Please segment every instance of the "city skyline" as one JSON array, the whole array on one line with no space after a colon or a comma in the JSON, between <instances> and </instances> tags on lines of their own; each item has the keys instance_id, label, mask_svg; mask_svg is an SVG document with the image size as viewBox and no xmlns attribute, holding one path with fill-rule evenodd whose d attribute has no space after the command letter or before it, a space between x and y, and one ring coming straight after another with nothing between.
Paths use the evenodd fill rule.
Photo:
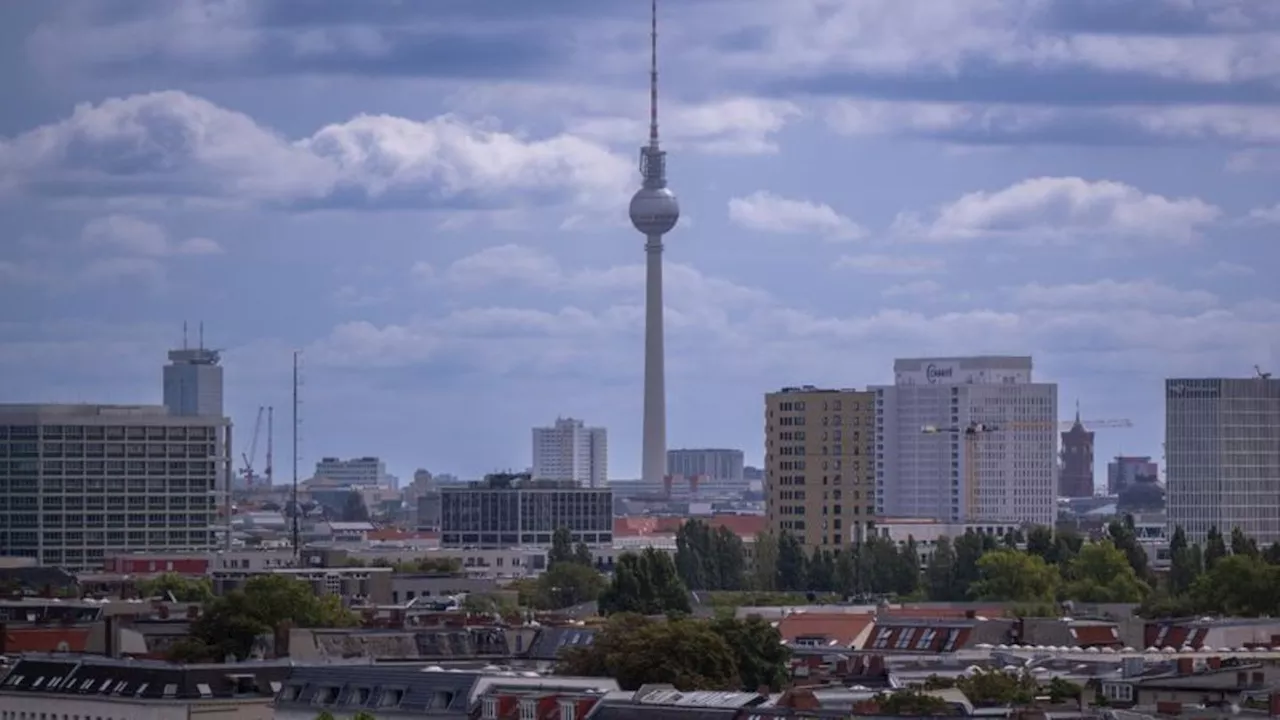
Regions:
<instances>
[{"instance_id":1,"label":"city skyline","mask_svg":"<svg viewBox=\"0 0 1280 720\"><path fill-rule=\"evenodd\" d=\"M325 456L380 456L402 478L419 466L469 477L528 464L528 429L559 413L610 428L612 476L640 477L644 268L624 214L635 184L634 144L644 136L650 3L512 2L456 4L426 12L414 4L371 2L361 11L317 4L307 17L282 5L173 0L151 4L13 3L0 7L0 80L12 101L0 110L0 204L7 218L0 254L0 402L161 403L157 374L185 319L206 321L208 346L221 352L227 410L243 439L260 405L288 416L292 350L304 351L302 468ZM1097 435L1095 483L1115 455L1161 455L1166 377L1246 377L1280 367L1280 291L1262 269L1280 264L1273 238L1279 215L1276 70L1249 33L1278 28L1259 4L1240 4L1238 26L1192 4L1153 1L1143 10L1078 3L990 0L922 13L919 1L832 6L825 0L799 0L784 10L766 0L705 0L664 9L663 142L679 159L680 253L665 264L668 446L740 448L761 467L760 394L788 386L863 387L892 383L895 357L1033 354L1039 377L1058 384L1063 408L1080 402L1085 417L1133 419L1135 428Z\"/></svg>"}]
</instances>

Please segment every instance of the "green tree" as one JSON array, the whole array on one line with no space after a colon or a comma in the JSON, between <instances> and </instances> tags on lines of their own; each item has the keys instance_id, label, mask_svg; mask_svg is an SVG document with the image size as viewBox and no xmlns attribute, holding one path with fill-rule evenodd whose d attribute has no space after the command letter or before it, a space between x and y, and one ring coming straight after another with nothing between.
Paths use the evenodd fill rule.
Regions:
<instances>
[{"instance_id":1,"label":"green tree","mask_svg":"<svg viewBox=\"0 0 1280 720\"><path fill-rule=\"evenodd\" d=\"M835 556L833 574L834 590L843 597L850 597L859 591L857 572L856 546L849 546L839 550Z\"/></svg>"},{"instance_id":2,"label":"green tree","mask_svg":"<svg viewBox=\"0 0 1280 720\"><path fill-rule=\"evenodd\" d=\"M1246 555L1229 555L1221 558L1195 582L1191 594L1198 611L1219 613L1225 616L1252 617L1277 614L1280 610L1280 569L1265 563L1259 558Z\"/></svg>"},{"instance_id":3,"label":"green tree","mask_svg":"<svg viewBox=\"0 0 1280 720\"><path fill-rule=\"evenodd\" d=\"M953 714L950 706L942 697L917 689L910 688L877 695L874 700L881 716L922 717L945 716Z\"/></svg>"},{"instance_id":4,"label":"green tree","mask_svg":"<svg viewBox=\"0 0 1280 720\"><path fill-rule=\"evenodd\" d=\"M541 609L558 610L599 599L606 585L603 575L591 566L573 562L559 562L538 577L536 584L536 594L535 607Z\"/></svg>"},{"instance_id":5,"label":"green tree","mask_svg":"<svg viewBox=\"0 0 1280 720\"><path fill-rule=\"evenodd\" d=\"M344 499L343 506L339 515L343 522L368 522L370 518L369 512L362 494L356 490L351 490Z\"/></svg>"},{"instance_id":6,"label":"green tree","mask_svg":"<svg viewBox=\"0 0 1280 720\"><path fill-rule=\"evenodd\" d=\"M957 561L951 538L943 536L936 542L925 571L925 587L928 598L934 601L952 601L963 599L967 594L967 588L956 586L956 573Z\"/></svg>"},{"instance_id":7,"label":"green tree","mask_svg":"<svg viewBox=\"0 0 1280 720\"><path fill-rule=\"evenodd\" d=\"M747 567L745 546L740 536L722 525L715 532L713 547L716 558L716 566L719 578L718 590L737 591L746 589L746 577Z\"/></svg>"},{"instance_id":8,"label":"green tree","mask_svg":"<svg viewBox=\"0 0 1280 720\"><path fill-rule=\"evenodd\" d=\"M1067 568L1065 575L1068 580L1064 596L1077 601L1096 603L1140 603L1149 591L1149 587L1138 577L1125 555L1109 539L1086 544Z\"/></svg>"},{"instance_id":9,"label":"green tree","mask_svg":"<svg viewBox=\"0 0 1280 720\"><path fill-rule=\"evenodd\" d=\"M812 592L820 593L833 591L835 583L835 567L834 558L830 551L815 547L806 565L808 571L806 575L806 589Z\"/></svg>"},{"instance_id":10,"label":"green tree","mask_svg":"<svg viewBox=\"0 0 1280 720\"><path fill-rule=\"evenodd\" d=\"M978 561L988 548L983 536L968 529L964 534L952 541L955 552L955 563L953 573L953 587L959 593L955 599L965 599L970 595L969 589L979 578Z\"/></svg>"},{"instance_id":11,"label":"green tree","mask_svg":"<svg viewBox=\"0 0 1280 720\"><path fill-rule=\"evenodd\" d=\"M674 563L669 555L650 547L639 553L624 553L618 558L612 580L599 597L599 610L602 615L622 613L637 613L643 615L653 615L691 612L688 591L679 578Z\"/></svg>"},{"instance_id":12,"label":"green tree","mask_svg":"<svg viewBox=\"0 0 1280 720\"><path fill-rule=\"evenodd\" d=\"M1057 588L1059 576L1055 569L1045 563L1041 557L1009 549L997 549L985 553L978 562L979 580L970 587L970 593L974 599L1030 603L1051 601Z\"/></svg>"},{"instance_id":13,"label":"green tree","mask_svg":"<svg viewBox=\"0 0 1280 720\"><path fill-rule=\"evenodd\" d=\"M584 542L579 542L575 547L572 561L577 564L587 567L595 567L595 561L592 553L588 545Z\"/></svg>"},{"instance_id":14,"label":"green tree","mask_svg":"<svg viewBox=\"0 0 1280 720\"><path fill-rule=\"evenodd\" d=\"M920 588L921 580L921 571L919 557L919 549L914 537L909 535L906 544L900 548L896 548L894 588L894 592L901 597L913 594Z\"/></svg>"},{"instance_id":15,"label":"green tree","mask_svg":"<svg viewBox=\"0 0 1280 720\"><path fill-rule=\"evenodd\" d=\"M1194 557L1192 547L1188 544L1186 534L1181 526L1176 526L1170 542L1170 558L1171 562L1168 583L1171 595L1179 596L1188 592L1201 572L1198 559Z\"/></svg>"},{"instance_id":16,"label":"green tree","mask_svg":"<svg viewBox=\"0 0 1280 720\"><path fill-rule=\"evenodd\" d=\"M692 519L682 525L676 535L677 551L675 555L675 563L682 581L692 590L742 590L745 584L745 548L740 538L725 527L713 529L701 520Z\"/></svg>"},{"instance_id":17,"label":"green tree","mask_svg":"<svg viewBox=\"0 0 1280 720\"><path fill-rule=\"evenodd\" d=\"M778 551L779 545L778 538L770 532L761 532L756 535L753 545L754 558L753 589L764 591L772 591L778 589L777 581L779 569L778 564Z\"/></svg>"},{"instance_id":18,"label":"green tree","mask_svg":"<svg viewBox=\"0 0 1280 720\"><path fill-rule=\"evenodd\" d=\"M1120 520L1113 520L1108 527L1108 535L1112 542L1125 556L1138 578L1146 580L1149 576L1148 563L1148 557L1145 549L1140 543L1137 538L1132 515L1126 515Z\"/></svg>"},{"instance_id":19,"label":"green tree","mask_svg":"<svg viewBox=\"0 0 1280 720\"><path fill-rule=\"evenodd\" d=\"M547 555L548 568L552 567L561 562L572 562L574 558L574 551L571 532L568 527L560 527L553 532L552 539L552 546Z\"/></svg>"},{"instance_id":20,"label":"green tree","mask_svg":"<svg viewBox=\"0 0 1280 720\"><path fill-rule=\"evenodd\" d=\"M211 579L204 577L189 577L174 573L168 572L152 578L141 580L135 585L139 595L144 598L172 596L175 601L180 602L203 603L212 600L214 595Z\"/></svg>"},{"instance_id":21,"label":"green tree","mask_svg":"<svg viewBox=\"0 0 1280 720\"><path fill-rule=\"evenodd\" d=\"M1014 674L998 669L977 671L957 679L956 686L976 707L987 707L1009 705L1023 705L1032 703L1039 689L1036 681L1031 675L1024 673Z\"/></svg>"},{"instance_id":22,"label":"green tree","mask_svg":"<svg viewBox=\"0 0 1280 720\"><path fill-rule=\"evenodd\" d=\"M568 648L562 652L556 671L561 674L615 678L623 689L635 690L645 684L668 683L682 690L737 690L742 688L734 648L705 621L686 618L664 621L653 621L631 614L621 614L611 618L596 634L591 645Z\"/></svg>"},{"instance_id":23,"label":"green tree","mask_svg":"<svg viewBox=\"0 0 1280 720\"><path fill-rule=\"evenodd\" d=\"M1230 541L1231 553L1235 555L1245 555L1253 557L1260 557L1261 554L1256 542L1253 538L1248 537L1241 528L1237 526L1232 531Z\"/></svg>"},{"instance_id":24,"label":"green tree","mask_svg":"<svg viewBox=\"0 0 1280 720\"><path fill-rule=\"evenodd\" d=\"M1224 539L1220 531L1215 527L1211 527L1207 533L1205 546L1203 552L1203 566L1206 571L1212 571L1215 565L1223 558L1227 555L1227 547Z\"/></svg>"},{"instance_id":25,"label":"green tree","mask_svg":"<svg viewBox=\"0 0 1280 720\"><path fill-rule=\"evenodd\" d=\"M798 539L789 532L783 532L777 539L776 572L776 588L785 591L802 591L806 589L806 558L803 547Z\"/></svg>"},{"instance_id":26,"label":"green tree","mask_svg":"<svg viewBox=\"0 0 1280 720\"><path fill-rule=\"evenodd\" d=\"M297 627L318 628L355 626L358 617L343 607L339 598L333 595L317 596L309 584L283 575L265 575L251 578L241 590L235 590L206 604L203 613L192 624L189 638L175 645L172 654L175 660L220 660L229 655L242 660L250 655L257 637L274 631L287 622Z\"/></svg>"},{"instance_id":27,"label":"green tree","mask_svg":"<svg viewBox=\"0 0 1280 720\"><path fill-rule=\"evenodd\" d=\"M413 560L398 562L390 566L395 574L455 574L462 571L462 561L456 558L421 557ZM388 567L387 561L381 558L373 561L372 567Z\"/></svg>"},{"instance_id":28,"label":"green tree","mask_svg":"<svg viewBox=\"0 0 1280 720\"><path fill-rule=\"evenodd\" d=\"M790 651L782 642L778 630L770 623L758 617L740 620L729 617L713 620L710 625L711 629L727 642L736 660L740 687L751 691L765 686L777 692L788 679Z\"/></svg>"},{"instance_id":29,"label":"green tree","mask_svg":"<svg viewBox=\"0 0 1280 720\"><path fill-rule=\"evenodd\" d=\"M1054 536L1052 529L1048 527L1038 525L1031 528L1027 534L1026 552L1041 557L1047 564L1057 564Z\"/></svg>"}]
</instances>

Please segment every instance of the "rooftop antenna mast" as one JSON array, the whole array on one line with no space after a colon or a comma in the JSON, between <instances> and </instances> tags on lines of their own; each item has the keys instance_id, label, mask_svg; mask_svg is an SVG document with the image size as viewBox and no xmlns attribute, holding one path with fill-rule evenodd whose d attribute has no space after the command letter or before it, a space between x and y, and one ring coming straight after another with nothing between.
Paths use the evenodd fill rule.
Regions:
<instances>
[{"instance_id":1,"label":"rooftop antenna mast","mask_svg":"<svg viewBox=\"0 0 1280 720\"><path fill-rule=\"evenodd\" d=\"M188 341L188 323L184 320L183 324L182 347L183 350L189 350Z\"/></svg>"},{"instance_id":2,"label":"rooftop antenna mast","mask_svg":"<svg viewBox=\"0 0 1280 720\"><path fill-rule=\"evenodd\" d=\"M1263 380L1267 380L1272 377L1272 373L1268 372L1264 372L1259 365L1255 365L1254 368L1258 378Z\"/></svg>"},{"instance_id":3,"label":"rooftop antenna mast","mask_svg":"<svg viewBox=\"0 0 1280 720\"><path fill-rule=\"evenodd\" d=\"M267 409L268 417L265 477L268 490L272 490L274 487L273 479L274 449L273 429L274 423L274 407L270 405Z\"/></svg>"},{"instance_id":4,"label":"rooftop antenna mast","mask_svg":"<svg viewBox=\"0 0 1280 720\"><path fill-rule=\"evenodd\" d=\"M292 412L292 477L291 500L292 505L291 540L295 561L298 559L300 551L300 519L301 511L298 492L299 438L300 419L299 414L299 370L301 351L293 352Z\"/></svg>"}]
</instances>

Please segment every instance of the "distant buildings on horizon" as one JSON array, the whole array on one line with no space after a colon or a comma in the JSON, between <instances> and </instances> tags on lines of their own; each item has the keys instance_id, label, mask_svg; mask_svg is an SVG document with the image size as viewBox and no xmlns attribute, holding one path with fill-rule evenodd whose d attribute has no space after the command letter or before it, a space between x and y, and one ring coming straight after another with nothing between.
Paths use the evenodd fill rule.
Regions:
<instances>
[{"instance_id":1,"label":"distant buildings on horizon","mask_svg":"<svg viewBox=\"0 0 1280 720\"><path fill-rule=\"evenodd\" d=\"M532 477L540 479L571 481L586 487L604 488L608 483L608 446L607 429L600 427L589 427L581 420L570 418L558 418L553 426L532 428Z\"/></svg>"}]
</instances>

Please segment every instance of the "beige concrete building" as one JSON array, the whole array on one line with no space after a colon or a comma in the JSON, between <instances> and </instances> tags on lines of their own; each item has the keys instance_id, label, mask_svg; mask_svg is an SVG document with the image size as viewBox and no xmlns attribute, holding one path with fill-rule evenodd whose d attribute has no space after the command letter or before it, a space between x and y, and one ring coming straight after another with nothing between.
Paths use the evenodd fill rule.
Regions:
<instances>
[{"instance_id":1,"label":"beige concrete building","mask_svg":"<svg viewBox=\"0 0 1280 720\"><path fill-rule=\"evenodd\" d=\"M802 540L805 546L836 549L860 538L874 518L874 481L875 393L850 389L830 390L805 385L765 394L765 495L770 530L775 533L789 532Z\"/></svg>"}]
</instances>

